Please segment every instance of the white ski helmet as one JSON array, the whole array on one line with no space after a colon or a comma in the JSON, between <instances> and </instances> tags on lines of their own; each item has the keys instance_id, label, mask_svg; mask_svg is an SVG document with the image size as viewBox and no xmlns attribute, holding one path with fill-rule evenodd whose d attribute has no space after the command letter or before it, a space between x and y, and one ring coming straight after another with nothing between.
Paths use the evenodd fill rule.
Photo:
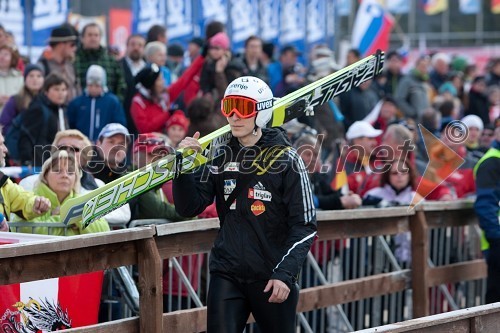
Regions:
<instances>
[{"instance_id":1,"label":"white ski helmet","mask_svg":"<svg viewBox=\"0 0 500 333\"><path fill-rule=\"evenodd\" d=\"M256 108L257 114L255 123L257 127L264 128L271 118L273 111L273 94L269 86L262 80L256 77L250 76L243 76L232 81L225 90L224 98L231 96L242 96L254 100L256 103Z\"/></svg>"}]
</instances>

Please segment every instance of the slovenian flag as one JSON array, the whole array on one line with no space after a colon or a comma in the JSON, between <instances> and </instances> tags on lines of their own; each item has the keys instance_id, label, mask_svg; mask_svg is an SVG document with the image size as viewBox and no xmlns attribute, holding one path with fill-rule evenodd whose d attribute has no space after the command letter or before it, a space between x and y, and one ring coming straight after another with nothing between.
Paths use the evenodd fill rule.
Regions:
<instances>
[{"instance_id":1,"label":"slovenian flag","mask_svg":"<svg viewBox=\"0 0 500 333\"><path fill-rule=\"evenodd\" d=\"M426 14L429 15L435 15L440 13L448 9L448 0L422 0L423 9Z\"/></svg>"},{"instance_id":2,"label":"slovenian flag","mask_svg":"<svg viewBox=\"0 0 500 333\"><path fill-rule=\"evenodd\" d=\"M387 51L389 44L389 39L391 30L394 24L394 20L391 14L379 3L375 0L363 0L358 10L355 20L352 37L352 47L358 49L363 56L369 55L375 53L377 49Z\"/></svg>"}]
</instances>

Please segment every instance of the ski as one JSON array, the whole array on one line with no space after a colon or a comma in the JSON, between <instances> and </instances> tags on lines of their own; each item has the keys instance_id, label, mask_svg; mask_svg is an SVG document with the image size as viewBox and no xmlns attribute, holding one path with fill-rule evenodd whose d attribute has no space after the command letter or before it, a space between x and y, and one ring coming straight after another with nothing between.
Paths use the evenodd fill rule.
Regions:
<instances>
[{"instance_id":1,"label":"ski","mask_svg":"<svg viewBox=\"0 0 500 333\"><path fill-rule=\"evenodd\" d=\"M173 154L168 155L142 168L127 174L99 188L80 196L67 201L61 207L60 211L62 223L69 224L75 223L82 219L84 228L94 221L126 203L131 199L175 177L179 172L183 173L200 166L220 156L224 152L220 148L226 145L231 138L230 126L227 125L199 139L202 148L201 152L179 149ZM273 108L273 115L267 127L279 126L304 114L311 115L314 106L325 104L333 98L368 80L373 78L383 70L384 52L378 52L334 73L316 81L289 94L275 101Z\"/></svg>"}]
</instances>

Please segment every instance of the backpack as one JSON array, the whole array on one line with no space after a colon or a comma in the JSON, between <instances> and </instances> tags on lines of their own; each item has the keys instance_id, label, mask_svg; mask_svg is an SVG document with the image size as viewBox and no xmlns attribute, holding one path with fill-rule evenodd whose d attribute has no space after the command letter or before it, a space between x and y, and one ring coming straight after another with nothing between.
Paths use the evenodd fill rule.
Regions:
<instances>
[{"instance_id":1,"label":"backpack","mask_svg":"<svg viewBox=\"0 0 500 333\"><path fill-rule=\"evenodd\" d=\"M33 147L36 142L36 138L30 133L24 125L24 116L26 111L19 113L13 120L5 138L5 144L8 149L8 153L10 158L16 161L20 161L19 146L19 141L23 134L27 136ZM43 117L43 123L41 124L42 132L46 132L49 115L48 111L42 107Z\"/></svg>"}]
</instances>

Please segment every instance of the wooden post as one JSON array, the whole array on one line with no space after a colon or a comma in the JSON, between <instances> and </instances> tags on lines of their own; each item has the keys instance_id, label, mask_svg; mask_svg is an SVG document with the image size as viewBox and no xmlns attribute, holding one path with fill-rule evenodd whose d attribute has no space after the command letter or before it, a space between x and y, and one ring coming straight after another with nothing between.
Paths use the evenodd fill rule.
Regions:
<instances>
[{"instance_id":1,"label":"wooden post","mask_svg":"<svg viewBox=\"0 0 500 333\"><path fill-rule=\"evenodd\" d=\"M417 211L415 215L410 217L410 224L412 248L412 278L413 300L413 318L423 317L429 315L429 302L428 285L426 280L428 268L429 248L428 228L425 216L423 211Z\"/></svg>"},{"instance_id":2,"label":"wooden post","mask_svg":"<svg viewBox=\"0 0 500 333\"><path fill-rule=\"evenodd\" d=\"M162 299L162 265L160 256L154 238L137 241L138 257L138 263L139 275L138 288L140 295L140 307L139 312L140 332L162 333L162 327L163 304Z\"/></svg>"}]
</instances>

